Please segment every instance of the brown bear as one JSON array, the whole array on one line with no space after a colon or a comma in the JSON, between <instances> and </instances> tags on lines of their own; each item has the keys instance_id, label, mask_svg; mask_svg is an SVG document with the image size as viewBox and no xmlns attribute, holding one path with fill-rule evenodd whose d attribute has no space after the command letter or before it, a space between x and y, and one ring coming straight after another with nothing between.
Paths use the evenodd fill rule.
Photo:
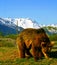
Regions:
<instances>
[{"instance_id":1,"label":"brown bear","mask_svg":"<svg viewBox=\"0 0 57 65\"><path fill-rule=\"evenodd\" d=\"M35 57L34 58L36 62L39 57L40 59L42 54L46 57L44 58L49 58L47 52L49 52L51 50L51 46L52 46L50 41L44 29L42 28L38 29L28 28L29 29L24 29L18 36L16 40L17 46L18 46L19 54L20 59L21 58L25 58L25 54ZM30 51L32 48L32 53L30 53Z\"/></svg>"}]
</instances>

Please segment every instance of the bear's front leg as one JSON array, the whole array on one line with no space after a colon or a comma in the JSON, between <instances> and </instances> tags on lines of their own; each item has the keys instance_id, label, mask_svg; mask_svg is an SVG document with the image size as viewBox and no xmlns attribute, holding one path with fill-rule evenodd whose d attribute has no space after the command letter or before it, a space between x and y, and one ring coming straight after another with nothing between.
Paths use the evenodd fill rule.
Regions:
<instances>
[{"instance_id":1,"label":"bear's front leg","mask_svg":"<svg viewBox=\"0 0 57 65\"><path fill-rule=\"evenodd\" d=\"M38 54L39 56L37 49L38 48L33 46L32 49L32 53L35 61L37 61L39 59Z\"/></svg>"},{"instance_id":2,"label":"bear's front leg","mask_svg":"<svg viewBox=\"0 0 57 65\"><path fill-rule=\"evenodd\" d=\"M25 50L19 50L19 58L25 58Z\"/></svg>"},{"instance_id":3,"label":"bear's front leg","mask_svg":"<svg viewBox=\"0 0 57 65\"><path fill-rule=\"evenodd\" d=\"M46 59L50 58L49 57L47 53L42 49L42 52Z\"/></svg>"}]
</instances>

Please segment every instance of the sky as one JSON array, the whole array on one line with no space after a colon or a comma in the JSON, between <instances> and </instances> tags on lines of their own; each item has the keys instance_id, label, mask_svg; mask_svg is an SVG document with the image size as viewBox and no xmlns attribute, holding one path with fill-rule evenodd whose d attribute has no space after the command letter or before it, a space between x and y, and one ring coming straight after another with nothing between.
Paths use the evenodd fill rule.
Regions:
<instances>
[{"instance_id":1,"label":"sky","mask_svg":"<svg viewBox=\"0 0 57 65\"><path fill-rule=\"evenodd\" d=\"M0 0L0 17L5 18L9 18L7 17L12 18L31 18L31 19L36 21L40 24L57 24L57 0Z\"/></svg>"}]
</instances>

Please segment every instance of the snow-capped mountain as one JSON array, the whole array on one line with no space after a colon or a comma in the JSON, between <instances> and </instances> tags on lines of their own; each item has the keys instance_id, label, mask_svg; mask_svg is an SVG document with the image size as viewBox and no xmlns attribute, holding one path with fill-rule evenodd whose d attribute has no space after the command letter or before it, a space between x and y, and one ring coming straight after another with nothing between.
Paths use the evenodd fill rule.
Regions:
<instances>
[{"instance_id":1,"label":"snow-capped mountain","mask_svg":"<svg viewBox=\"0 0 57 65\"><path fill-rule=\"evenodd\" d=\"M46 27L50 26L53 27L57 27L57 24L51 24L47 25L43 24L38 24L36 21L29 18L0 18L0 24L2 24L13 27L13 26L17 26L18 25L20 27L25 28L23 29L28 28L35 28Z\"/></svg>"},{"instance_id":2,"label":"snow-capped mountain","mask_svg":"<svg viewBox=\"0 0 57 65\"><path fill-rule=\"evenodd\" d=\"M0 24L5 25L9 27L14 29L15 28L15 24L12 22L11 18L0 18Z\"/></svg>"},{"instance_id":3,"label":"snow-capped mountain","mask_svg":"<svg viewBox=\"0 0 57 65\"><path fill-rule=\"evenodd\" d=\"M0 18L0 32L7 33L5 34L14 33L12 32L16 33L17 29L17 27L19 32L26 28L39 28L39 26L37 22L30 20L32 19L26 18L12 18L14 19L10 18Z\"/></svg>"},{"instance_id":4,"label":"snow-capped mountain","mask_svg":"<svg viewBox=\"0 0 57 65\"><path fill-rule=\"evenodd\" d=\"M39 27L38 23L28 18L12 18L14 19L10 18L0 18L0 23L4 24L5 25L13 27L13 26L17 26L18 25L20 27L25 28L23 29L28 28L39 28Z\"/></svg>"},{"instance_id":5,"label":"snow-capped mountain","mask_svg":"<svg viewBox=\"0 0 57 65\"><path fill-rule=\"evenodd\" d=\"M0 33L1 31L4 35L11 34L16 34L17 32L17 27L16 29L17 26L13 23L14 21L10 18L0 18ZM22 30L24 29L22 27L18 27L19 32Z\"/></svg>"},{"instance_id":6,"label":"snow-capped mountain","mask_svg":"<svg viewBox=\"0 0 57 65\"><path fill-rule=\"evenodd\" d=\"M15 19L14 23L16 24L18 21L18 26L19 26L25 29L26 28L39 28L39 26L37 22L32 20L28 18L18 18L20 19Z\"/></svg>"},{"instance_id":7,"label":"snow-capped mountain","mask_svg":"<svg viewBox=\"0 0 57 65\"><path fill-rule=\"evenodd\" d=\"M19 20L15 19L15 20L17 20L15 23L18 21L18 26L19 26L25 29L26 28L39 28L39 26L37 22L33 20L32 20L29 18L22 18L18 19Z\"/></svg>"},{"instance_id":8,"label":"snow-capped mountain","mask_svg":"<svg viewBox=\"0 0 57 65\"><path fill-rule=\"evenodd\" d=\"M57 34L57 26L47 26L46 29L47 29L49 33L53 34Z\"/></svg>"},{"instance_id":9,"label":"snow-capped mountain","mask_svg":"<svg viewBox=\"0 0 57 65\"><path fill-rule=\"evenodd\" d=\"M16 32L18 26L18 30L20 32L22 30L27 28L36 28L37 29L37 28L46 27L46 32L48 30L49 33L57 33L57 24L56 25L55 24L51 24L51 25L45 25L45 24L42 25L42 24L38 24L37 22L29 18L0 18L0 30L1 32L5 32L6 33L7 32L8 35L8 31L9 33L11 32L12 34L14 29L14 32ZM6 31L3 31L6 30ZM11 31L9 32L9 31Z\"/></svg>"}]
</instances>

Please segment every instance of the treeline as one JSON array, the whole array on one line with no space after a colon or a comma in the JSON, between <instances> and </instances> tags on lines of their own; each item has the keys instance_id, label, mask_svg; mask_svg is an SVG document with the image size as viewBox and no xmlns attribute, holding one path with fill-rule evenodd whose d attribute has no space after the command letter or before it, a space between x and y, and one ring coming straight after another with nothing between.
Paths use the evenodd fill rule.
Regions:
<instances>
[{"instance_id":1,"label":"treeline","mask_svg":"<svg viewBox=\"0 0 57 65\"><path fill-rule=\"evenodd\" d=\"M16 38L18 35L19 34L15 34L3 35L4 34L0 32L0 37L10 38L15 39L16 39ZM48 35L51 41L57 41L57 34L51 34L53 35Z\"/></svg>"},{"instance_id":2,"label":"treeline","mask_svg":"<svg viewBox=\"0 0 57 65\"><path fill-rule=\"evenodd\" d=\"M16 39L17 35L18 34L12 34L4 35L1 31L0 34L0 38L9 38Z\"/></svg>"},{"instance_id":3,"label":"treeline","mask_svg":"<svg viewBox=\"0 0 57 65\"><path fill-rule=\"evenodd\" d=\"M0 32L0 37L3 37L4 36L2 32Z\"/></svg>"},{"instance_id":4,"label":"treeline","mask_svg":"<svg viewBox=\"0 0 57 65\"><path fill-rule=\"evenodd\" d=\"M50 40L53 41L57 41L57 34L51 34L53 35L49 35Z\"/></svg>"}]
</instances>

